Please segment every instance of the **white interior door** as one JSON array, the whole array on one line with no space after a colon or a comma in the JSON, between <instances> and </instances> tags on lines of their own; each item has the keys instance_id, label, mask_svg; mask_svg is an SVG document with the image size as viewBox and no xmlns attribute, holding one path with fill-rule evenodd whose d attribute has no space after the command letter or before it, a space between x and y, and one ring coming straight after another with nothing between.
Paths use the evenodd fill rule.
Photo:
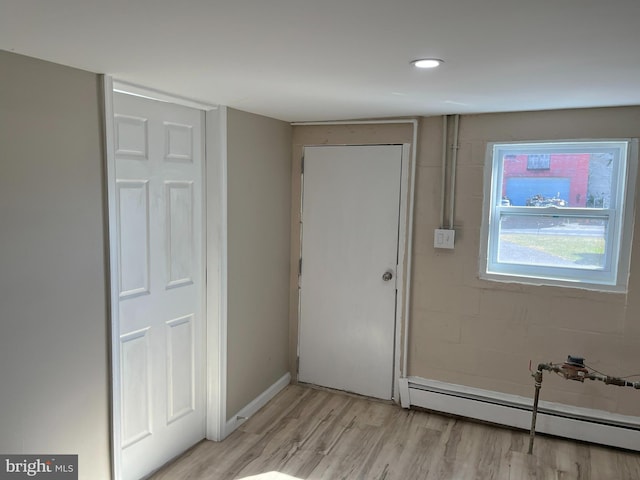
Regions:
<instances>
[{"instance_id":1,"label":"white interior door","mask_svg":"<svg viewBox=\"0 0 640 480\"><path fill-rule=\"evenodd\" d=\"M119 280L118 311L120 372L114 372L115 401L120 413L120 429L118 433L122 479L138 479L149 473L205 437L205 387L204 356L205 352L203 262L203 111L124 94L113 93L116 217Z\"/></svg>"},{"instance_id":2,"label":"white interior door","mask_svg":"<svg viewBox=\"0 0 640 480\"><path fill-rule=\"evenodd\" d=\"M306 147L304 157L302 235L302 265L300 281L299 376L301 381L385 399L392 398L399 213L402 161L402 145L385 145L381 146L332 146Z\"/></svg>"}]
</instances>

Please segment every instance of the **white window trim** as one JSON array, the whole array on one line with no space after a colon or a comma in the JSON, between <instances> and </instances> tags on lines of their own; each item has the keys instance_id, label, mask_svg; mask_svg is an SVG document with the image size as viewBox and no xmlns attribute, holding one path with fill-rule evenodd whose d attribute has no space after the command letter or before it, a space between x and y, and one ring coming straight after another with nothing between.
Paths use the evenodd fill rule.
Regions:
<instances>
[{"instance_id":1,"label":"white window trim","mask_svg":"<svg viewBox=\"0 0 640 480\"><path fill-rule=\"evenodd\" d=\"M479 264L479 275L481 279L501 282L568 287L599 291L623 293L627 291L630 268L631 247L634 227L635 188L638 166L638 139L619 138L617 139L579 139L517 142L491 142L487 144L484 173L484 188L483 215L481 228ZM610 143L627 142L627 153L624 171L618 171L618 180L614 188L622 187L622 191L617 198L623 203L619 209L603 210L572 208L572 215L601 216L610 218L609 228L617 229L618 240L612 253L609 257L613 262L618 257L617 265L608 265L613 271L611 278L603 280L604 275L594 275L589 270L537 267L525 268L519 265L501 265L498 271L491 268L491 259L489 255L489 247L492 243L492 251L496 251L497 240L491 238L492 228L492 217L499 215L500 207L493 208L501 168L494 170L493 147L511 145L524 148L547 143ZM558 215L561 210L551 207L540 207L536 214ZM549 271L560 271L564 274L562 278L550 275ZM518 213L517 208L510 207L510 213ZM612 236L608 236L607 241L612 242ZM612 197L618 193L614 192Z\"/></svg>"}]
</instances>

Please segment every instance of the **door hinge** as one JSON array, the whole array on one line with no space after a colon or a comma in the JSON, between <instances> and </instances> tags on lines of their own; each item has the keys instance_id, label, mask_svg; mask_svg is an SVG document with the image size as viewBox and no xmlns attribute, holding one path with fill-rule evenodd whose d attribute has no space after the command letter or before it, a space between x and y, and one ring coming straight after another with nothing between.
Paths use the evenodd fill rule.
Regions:
<instances>
[{"instance_id":1,"label":"door hinge","mask_svg":"<svg viewBox=\"0 0 640 480\"><path fill-rule=\"evenodd\" d=\"M305 158L303 155L301 158L301 174L304 174L304 162Z\"/></svg>"},{"instance_id":2,"label":"door hinge","mask_svg":"<svg viewBox=\"0 0 640 480\"><path fill-rule=\"evenodd\" d=\"M299 374L300 357L298 356L296 360L296 373Z\"/></svg>"},{"instance_id":3,"label":"door hinge","mask_svg":"<svg viewBox=\"0 0 640 480\"><path fill-rule=\"evenodd\" d=\"M302 258L300 258L299 261L299 270L298 275L301 276L302 272Z\"/></svg>"}]
</instances>

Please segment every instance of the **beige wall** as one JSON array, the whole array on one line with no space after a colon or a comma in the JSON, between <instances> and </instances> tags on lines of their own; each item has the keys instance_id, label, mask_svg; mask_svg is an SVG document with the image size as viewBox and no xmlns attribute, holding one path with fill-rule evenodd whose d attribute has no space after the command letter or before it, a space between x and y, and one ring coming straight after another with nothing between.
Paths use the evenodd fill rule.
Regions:
<instances>
[{"instance_id":1,"label":"beige wall","mask_svg":"<svg viewBox=\"0 0 640 480\"><path fill-rule=\"evenodd\" d=\"M227 413L230 418L254 399L288 371L288 339L290 200L291 190L291 127L288 123L228 108L227 126L228 172L228 355Z\"/></svg>"},{"instance_id":2,"label":"beige wall","mask_svg":"<svg viewBox=\"0 0 640 480\"><path fill-rule=\"evenodd\" d=\"M0 51L0 426L0 453L79 454L80 479L110 479L108 358L107 349L107 289L106 282L103 156L99 82L94 74Z\"/></svg>"},{"instance_id":3,"label":"beige wall","mask_svg":"<svg viewBox=\"0 0 640 480\"><path fill-rule=\"evenodd\" d=\"M474 115L461 116L455 215L456 246L454 251L433 249L433 231L439 220L441 118L428 118L422 123L417 174L413 275L409 355L409 374L431 379L531 397L533 393L533 382L528 373L529 359L535 364L550 361L562 362L568 354L584 356L588 365L610 375L627 375L640 373L640 263L638 236L634 239L629 295L592 292L570 288L546 287L499 283L478 280L478 259L483 191L483 171L486 143L492 141L640 137L640 107ZM640 393L632 389L608 386L599 382L577 383L546 374L542 391L544 400L640 416Z\"/></svg>"}]
</instances>

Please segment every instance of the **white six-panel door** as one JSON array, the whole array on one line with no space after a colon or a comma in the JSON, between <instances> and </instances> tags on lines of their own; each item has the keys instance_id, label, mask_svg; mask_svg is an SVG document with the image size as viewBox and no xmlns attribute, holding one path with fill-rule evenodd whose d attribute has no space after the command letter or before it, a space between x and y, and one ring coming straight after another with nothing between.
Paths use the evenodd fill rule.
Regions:
<instances>
[{"instance_id":1,"label":"white six-panel door","mask_svg":"<svg viewBox=\"0 0 640 480\"><path fill-rule=\"evenodd\" d=\"M205 385L204 356L205 352L203 262L203 111L119 93L113 93L116 216L118 269L119 370L116 385L119 389L121 474L123 479L138 479L154 470L205 437Z\"/></svg>"},{"instance_id":2,"label":"white six-panel door","mask_svg":"<svg viewBox=\"0 0 640 480\"><path fill-rule=\"evenodd\" d=\"M302 231L302 271L300 279L299 372L300 381L385 399L392 398L395 333L396 281L398 254L398 237L402 160L402 145L330 146L306 147L304 155Z\"/></svg>"}]
</instances>

